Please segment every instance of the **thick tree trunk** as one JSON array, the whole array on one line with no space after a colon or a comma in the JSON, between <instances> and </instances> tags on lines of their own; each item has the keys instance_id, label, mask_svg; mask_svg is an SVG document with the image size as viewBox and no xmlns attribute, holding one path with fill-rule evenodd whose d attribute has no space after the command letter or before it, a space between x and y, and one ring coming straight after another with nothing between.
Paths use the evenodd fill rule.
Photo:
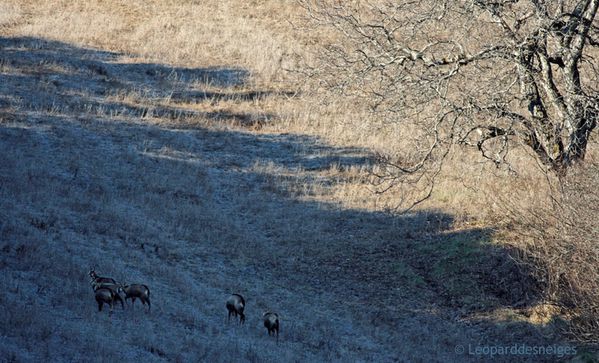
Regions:
<instances>
[{"instance_id":1,"label":"thick tree trunk","mask_svg":"<svg viewBox=\"0 0 599 363\"><path fill-rule=\"evenodd\" d=\"M538 155L541 161L563 175L572 164L584 160L590 135L597 125L598 100L586 93L582 86L579 70L585 44L591 40L587 39L599 6L599 0L583 0L577 4L572 14L568 14L568 21L561 28L550 25L551 32L540 31L528 39L515 54L520 83L520 91L523 98L527 100L530 121L525 124L528 131L528 143ZM554 44L552 55L548 50L548 44ZM556 71L560 73L559 85L554 75Z\"/></svg>"}]
</instances>

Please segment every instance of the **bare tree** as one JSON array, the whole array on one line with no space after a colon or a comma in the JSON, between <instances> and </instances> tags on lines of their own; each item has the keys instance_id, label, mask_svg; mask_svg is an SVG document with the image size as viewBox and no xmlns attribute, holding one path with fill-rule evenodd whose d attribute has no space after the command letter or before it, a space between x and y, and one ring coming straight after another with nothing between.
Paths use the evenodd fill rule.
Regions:
<instances>
[{"instance_id":1,"label":"bare tree","mask_svg":"<svg viewBox=\"0 0 599 363\"><path fill-rule=\"evenodd\" d=\"M517 243L522 256L514 256L535 269L546 300L569 310L573 317L571 329L578 339L596 342L599 325L596 318L599 311L597 229L597 163L593 159L576 168L594 148L599 107L599 26L597 18L599 0L412 0L326 1L302 0L311 20L328 43L317 52L320 56L310 64L311 75L328 89L362 100L383 120L400 123L403 131L397 153L380 157L382 168L378 177L383 191L398 184L410 183L409 188L425 185L416 197L416 203L428 197L449 151L461 146L472 147L497 165L508 165L515 149L526 150L546 170L558 177L559 185L551 199L553 208L538 209L536 205L525 208L507 198L507 207L524 240Z\"/></svg>"},{"instance_id":2,"label":"bare tree","mask_svg":"<svg viewBox=\"0 0 599 363\"><path fill-rule=\"evenodd\" d=\"M391 185L410 176L434 178L449 148L456 144L475 147L487 158L498 164L504 163L515 143L526 145L540 163L559 176L563 176L569 167L584 159L592 132L596 128L599 109L599 68L595 58L599 44L599 28L596 18L599 0L417 0L352 2L300 0L317 26L331 32L331 42L320 50L321 60L313 66L314 75L328 88L366 100L371 109L389 121L406 123L410 134L419 140L398 156L381 158L387 170L380 176Z\"/></svg>"}]
</instances>

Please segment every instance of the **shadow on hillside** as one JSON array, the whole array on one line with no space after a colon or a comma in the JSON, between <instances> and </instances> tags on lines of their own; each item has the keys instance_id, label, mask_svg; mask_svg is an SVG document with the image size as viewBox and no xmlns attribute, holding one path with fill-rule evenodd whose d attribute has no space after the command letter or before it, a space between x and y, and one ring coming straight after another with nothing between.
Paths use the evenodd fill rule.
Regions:
<instances>
[{"instance_id":1,"label":"shadow on hillside","mask_svg":"<svg viewBox=\"0 0 599 363\"><path fill-rule=\"evenodd\" d=\"M107 117L164 118L172 120L185 120L203 118L232 121L247 126L273 119L273 115L265 114L234 113L225 111L204 112L176 106L180 103L215 102L226 100L249 101L272 96L293 96L288 92L277 92L266 90L238 90L246 82L249 75L246 70L239 68L193 68L174 67L151 63L131 63L132 59L117 53L77 47L61 42L29 37L0 38L0 66L3 70L2 96L0 106L8 107L12 105L32 111L57 113L76 117L83 113L89 116ZM214 91L214 88L227 90L226 92ZM7 88L17 83L19 88ZM30 94L35 91L35 98Z\"/></svg>"},{"instance_id":2,"label":"shadow on hillside","mask_svg":"<svg viewBox=\"0 0 599 363\"><path fill-rule=\"evenodd\" d=\"M233 261L238 270L227 271L230 275L244 276L249 269L287 289L309 295L329 294L347 310L374 327L387 326L400 330L406 313L427 316L452 311L460 318L507 307L535 305L539 298L530 290L534 284L530 272L515 263L508 251L490 243L492 230L474 229L463 231L452 231L453 216L435 211L421 211L401 216L356 209L346 209L320 202L301 200L272 180L271 169L255 170L256 163L308 173L291 173L289 184L306 185L313 182L309 173L333 167L368 167L372 161L368 151L357 148L335 148L313 137L287 134L276 135L214 130L187 123L181 115L229 119L275 117L271 115L212 114L164 106L153 109L130 104L126 99L118 101L119 92L138 92L149 98L171 97L187 102L191 99L234 97L249 99L266 96L268 92L244 91L235 96L235 88L243 86L248 73L241 69L185 69L156 64L119 63L121 54L80 48L58 42L32 38L0 38L0 149L15 144L33 153L46 142L54 153L77 150L79 160L75 169L64 168L65 182L94 192L93 183L104 193L117 193L101 184L110 179L111 165L135 162L111 151L125 146L140 158L138 167L150 175L172 170L181 173L183 163L187 174L177 176L182 180L193 180L198 173L210 168L210 178L219 178L219 189L205 195L193 190L169 189L169 185L149 186L144 193L169 195L171 208L200 208L207 197L214 198L214 207L252 229L245 231L222 231L226 244L214 242L211 247ZM140 246L135 236L130 236L127 248L142 248L146 253L169 263L178 263L182 257L168 251L169 246ZM523 339L542 341L543 328L519 322L518 333L512 331L506 340ZM174 119L182 122L165 126L106 117L117 114L144 118L149 112L155 117ZM200 221L177 232L176 237L193 245L207 223ZM108 224L91 232L109 239L124 240L118 227ZM16 249L10 246L3 249L3 268L17 262ZM224 87L227 91L219 95L196 89L203 84ZM19 164L5 160L0 163L0 179ZM496 329L495 338L504 333L500 324L487 323L489 329ZM84 168L93 161L106 167L91 171ZM140 176L125 175L132 180Z\"/></svg>"}]
</instances>

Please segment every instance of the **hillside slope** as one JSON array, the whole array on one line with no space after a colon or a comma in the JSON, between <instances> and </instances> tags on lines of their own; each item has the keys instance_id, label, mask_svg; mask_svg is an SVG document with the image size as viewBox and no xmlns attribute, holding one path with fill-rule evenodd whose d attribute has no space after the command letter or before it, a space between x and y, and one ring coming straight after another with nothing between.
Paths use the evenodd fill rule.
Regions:
<instances>
[{"instance_id":1,"label":"hillside slope","mask_svg":"<svg viewBox=\"0 0 599 363\"><path fill-rule=\"evenodd\" d=\"M524 295L507 289L520 274L506 252L492 242L489 228L456 228L450 214L424 208L402 217L366 208L348 208L329 191L338 183L364 184L359 174L372 165L372 150L334 145L312 135L263 129L263 122L283 122L283 116L263 106L287 102L293 93L263 86L268 78L257 79L271 68L248 65L241 56L238 64L180 65L181 59L160 58L160 52L146 58L135 50L119 52L114 45L83 46L73 39L58 40L43 16L28 11L27 4L13 8L15 20L7 21L0 36L0 273L0 357L8 361L246 361L451 361L478 360L480 356L466 354L471 347L493 344L551 345L561 343L550 325L534 325L517 316L485 318L485 313L501 310ZM98 311L87 276L90 266L123 282L150 285L153 306L149 314L140 306L116 307L113 316ZM225 298L235 291L247 298L246 325L226 324ZM259 317L268 309L282 313L280 342L267 335ZM518 357L535 361L555 361L555 355ZM52 38L34 34L40 29L53 34ZM502 356L498 360L512 361L514 357Z\"/></svg>"}]
</instances>

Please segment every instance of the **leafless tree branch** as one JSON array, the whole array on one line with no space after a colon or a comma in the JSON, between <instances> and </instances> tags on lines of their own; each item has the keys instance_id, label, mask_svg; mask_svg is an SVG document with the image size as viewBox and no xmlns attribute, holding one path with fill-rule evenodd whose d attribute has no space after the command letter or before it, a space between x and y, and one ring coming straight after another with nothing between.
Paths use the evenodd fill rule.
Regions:
<instances>
[{"instance_id":1,"label":"leafless tree branch","mask_svg":"<svg viewBox=\"0 0 599 363\"><path fill-rule=\"evenodd\" d=\"M476 147L482 155L497 164L503 164L514 143L522 143L533 151L538 160L559 176L564 175L570 166L584 160L591 135L596 130L599 107L598 72L591 60L599 43L597 15L599 0L565 0L555 1L527 0L399 1L345 2L300 0L314 24L336 31L334 40L320 51L320 62L313 64L314 76L331 89L369 104L374 112L388 121L409 125L421 137L421 145L404 152L410 157L384 156L379 159L385 168L387 186L396 182L414 180L410 175L438 169L431 166L442 162L447 149L455 144Z\"/></svg>"}]
</instances>

